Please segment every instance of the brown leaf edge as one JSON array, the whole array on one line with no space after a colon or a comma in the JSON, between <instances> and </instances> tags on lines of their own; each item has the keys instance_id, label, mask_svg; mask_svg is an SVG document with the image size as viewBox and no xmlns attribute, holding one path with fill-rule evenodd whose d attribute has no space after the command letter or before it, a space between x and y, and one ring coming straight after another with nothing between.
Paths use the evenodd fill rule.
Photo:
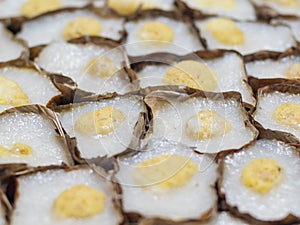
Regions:
<instances>
[{"instance_id":1,"label":"brown leaf edge","mask_svg":"<svg viewBox=\"0 0 300 225\"><path fill-rule=\"evenodd\" d=\"M252 224L263 225L279 225L296 224L300 223L300 218L291 214L288 215L284 218L278 221L262 221L255 218L249 214L247 213L240 213L237 207L229 205L226 201L226 193L224 192L223 183L222 181L224 176L225 164L225 158L233 156L236 152L239 152L247 150L250 146L254 144L253 142L252 144L244 147L238 150L231 151L222 153L218 155L219 166L218 169L220 176L218 183L218 190L219 196L222 202L222 206L224 210L227 210L236 216L246 220L252 223ZM300 156L299 146L297 147L287 142L284 142L286 139L279 135L275 133L266 130L261 133L260 134L259 139L274 140L276 140L282 142L288 146L290 146L295 153Z\"/></svg>"},{"instance_id":2,"label":"brown leaf edge","mask_svg":"<svg viewBox=\"0 0 300 225\"><path fill-rule=\"evenodd\" d=\"M12 225L12 214L17 200L19 195L18 188L19 185L18 180L19 177L26 176L34 174L38 172L44 172L50 170L63 170L66 172L83 169L91 169L97 174L101 177L101 182L106 181L107 185L110 184L110 189L112 193L112 201L114 206L116 210L117 216L119 217L119 221L118 225L128 225L126 220L121 209L122 203L120 199L121 191L119 186L115 178L115 172L111 171L107 172L106 170L99 166L94 165L90 166L84 165L78 165L70 167L66 165L60 166L47 166L31 168L14 174L6 178L4 182L7 184L6 193L8 203L11 207L8 211L7 218L9 222L8 225Z\"/></svg>"},{"instance_id":3,"label":"brown leaf edge","mask_svg":"<svg viewBox=\"0 0 300 225\"><path fill-rule=\"evenodd\" d=\"M68 148L67 142L66 140L65 133L61 124L56 114L51 110L43 106L39 105L25 105L27 106L22 106L8 109L1 113L0 112L0 117L5 116L10 114L21 113L21 114L26 113L33 113L39 115L41 115L44 119L48 121L49 125L56 131L58 140L62 143L67 160L69 165L73 165L74 163L73 159Z\"/></svg>"}]
</instances>

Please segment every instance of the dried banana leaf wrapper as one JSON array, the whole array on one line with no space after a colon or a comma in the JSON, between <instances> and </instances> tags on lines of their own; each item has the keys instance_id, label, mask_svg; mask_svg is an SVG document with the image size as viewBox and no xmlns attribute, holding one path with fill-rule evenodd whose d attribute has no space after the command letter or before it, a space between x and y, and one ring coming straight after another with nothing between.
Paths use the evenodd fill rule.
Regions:
<instances>
[{"instance_id":1,"label":"dried banana leaf wrapper","mask_svg":"<svg viewBox=\"0 0 300 225\"><path fill-rule=\"evenodd\" d=\"M128 225L121 209L122 202L120 197L121 193L122 195L120 187L115 178L115 170L107 170L105 162L104 164L92 165L87 165L65 166L67 165L59 166L47 166L35 168L30 168L21 172L17 172L6 178L4 182L6 183L6 191L7 201L10 206L8 213L8 218L9 224L13 224L12 217L13 212L16 208L16 204L20 195L19 186L19 179L25 178L28 176L33 176L37 175L41 176L45 173L49 173L57 171L65 172L66 173L70 172L74 172L82 170L91 170L94 174L98 176L100 182L105 184L110 192L111 196L111 201L115 211L115 217L119 217L119 225Z\"/></svg>"},{"instance_id":2,"label":"dried banana leaf wrapper","mask_svg":"<svg viewBox=\"0 0 300 225\"><path fill-rule=\"evenodd\" d=\"M0 207L1 215L0 213L1 218L0 219L1 223L6 224L8 224L8 220L12 207L7 197L2 189L0 189Z\"/></svg>"},{"instance_id":3,"label":"dried banana leaf wrapper","mask_svg":"<svg viewBox=\"0 0 300 225\"><path fill-rule=\"evenodd\" d=\"M280 220L276 221L262 221L255 218L248 213L241 213L236 206L230 205L226 202L226 194L223 187L223 180L225 168L225 157L232 157L236 153L244 151L252 145L248 145L238 150L230 151L219 154L217 158L219 166L218 168L220 175L218 182L218 190L219 196L222 202L222 210L228 210L234 215L247 221L251 224L265 225L294 224L298 224L300 219L300 218L294 215L290 214ZM292 143L288 137L283 135L279 133L268 130L263 130L258 128L260 132L258 140L274 140L279 141L286 144L292 148L292 151L296 153L300 158L299 146Z\"/></svg>"},{"instance_id":4,"label":"dried banana leaf wrapper","mask_svg":"<svg viewBox=\"0 0 300 225\"><path fill-rule=\"evenodd\" d=\"M222 2L212 2L211 5L209 1L193 1L181 0L177 0L176 3L177 7L181 10L181 12L188 16L192 17L196 19L204 19L211 16L219 16L231 18L239 20L252 21L256 20L256 14L255 9L253 5L250 1L233 1L228 4L227 1L223 6Z\"/></svg>"},{"instance_id":5,"label":"dried banana leaf wrapper","mask_svg":"<svg viewBox=\"0 0 300 225\"><path fill-rule=\"evenodd\" d=\"M122 44L126 45L129 41L129 35L131 34L135 35L135 32L127 29L126 25L130 23L136 23L145 20L151 20L155 21L157 19L162 18L184 23L188 29L189 35L192 35L197 43L193 43L198 45L198 48L195 50L201 49L206 47L204 39L202 39L199 31L196 27L192 18L183 14L179 10L171 11L166 11L158 9L150 9L148 10L143 10L134 14L126 19L125 26L125 36L123 40L122 39ZM179 49L177 45L181 44L184 45L184 43L176 43L173 41L172 43L174 48L178 48L177 55L179 52L183 52L183 54L187 54L188 52L192 52L192 50L185 50L186 46L179 46ZM151 51L151 53L147 52L146 54L150 54L153 52L164 52L167 50L155 49L155 51ZM134 43L140 48L144 48L143 43ZM129 56L133 56L128 49L126 49ZM154 43L158 42L155 40L147 40ZM134 54L137 55L144 55L142 54ZM138 42L136 40L132 42ZM129 47L130 45L133 43L129 43ZM174 27L171 28L174 30ZM195 48L195 46L192 47Z\"/></svg>"},{"instance_id":6,"label":"dried banana leaf wrapper","mask_svg":"<svg viewBox=\"0 0 300 225\"><path fill-rule=\"evenodd\" d=\"M57 104L53 103L51 107L55 112L62 113L72 110L73 107L80 107L86 104L92 103L103 102L113 100L118 97L126 99L128 97L134 97L142 106L143 110L139 114L138 118L134 126L133 133L129 135L131 135L131 141L129 145L125 147L123 151L132 151L129 149L134 149L134 151L140 149L141 141L145 134L146 133L147 121L149 121L148 114L148 110L146 106L143 101L143 96L139 94L135 93L123 95L112 94L106 95L86 95L81 98L77 99L76 103L72 104ZM108 166L108 168L114 168L116 167L114 163L112 158L106 156L102 157L83 158L78 147L76 137L71 137L70 135L66 135L69 148L76 163L81 164L97 164L95 165L106 163ZM119 152L115 157L120 154Z\"/></svg>"},{"instance_id":7,"label":"dried banana leaf wrapper","mask_svg":"<svg viewBox=\"0 0 300 225\"><path fill-rule=\"evenodd\" d=\"M37 66L43 68L42 70L48 70L50 74L57 73L62 73L62 76L58 77L54 77L54 84L59 87L65 95L72 99L72 96L80 98L82 93L86 93L90 96L92 93L105 94L112 92L117 92L122 94L139 89L138 87L137 79L129 67L129 61L124 49L119 43L106 38L96 37L88 37L88 36L70 40L70 41L62 43L38 46L31 48L31 56L30 58L36 62ZM96 57L91 53L90 55L82 57L82 62L73 68L68 68L61 64L59 67L51 66L50 58L53 53L53 49L58 48L58 45L63 48L73 51L75 55L80 53L83 54L95 46L95 55L100 55ZM60 52L57 57L61 60L64 61L68 59L67 53ZM113 61L116 71L109 71L115 69L109 64L110 60ZM92 85L88 85L88 82L96 83ZM105 75L105 77L101 77L102 71ZM73 101L69 100L69 104ZM91 57L90 61L87 60ZM90 70L87 69L91 66ZM98 90L95 89L99 86ZM105 51L102 54L101 51ZM97 71L100 74L96 74ZM103 58L104 62L101 61ZM110 74L105 74L109 72Z\"/></svg>"},{"instance_id":8,"label":"dried banana leaf wrapper","mask_svg":"<svg viewBox=\"0 0 300 225\"><path fill-rule=\"evenodd\" d=\"M138 221L137 225L198 225L205 224L209 221L216 210L216 208L212 208L212 209L207 212L207 213L197 220L192 220L174 221L165 219L157 218L145 218L142 216L141 215L132 213L127 215L130 221Z\"/></svg>"},{"instance_id":9,"label":"dried banana leaf wrapper","mask_svg":"<svg viewBox=\"0 0 300 225\"><path fill-rule=\"evenodd\" d=\"M218 22L219 19L221 21L225 19L220 16L210 16L198 19L194 19L194 23L199 32L202 39L205 43L206 50L221 49L234 50L239 52L246 58L250 57L254 54L262 52L266 52L270 51L274 52L277 51L281 53L287 51L292 48L297 48L298 44L292 32L288 26L280 24L272 24L262 20L248 21L249 20L244 21L240 20L232 19L231 18L229 22L241 32L243 38L240 44L226 44L226 42L220 41L218 37L212 34L210 30L206 27L209 23L213 21ZM258 36L255 42L251 43L251 36L256 35L257 31L265 29L265 34L269 33L269 35L275 37L271 40L265 36ZM231 33L228 33L228 40L231 40ZM219 30L226 33L226 30ZM285 42L281 42L283 38ZM241 37L240 35L238 36L235 37ZM222 27L218 28L221 29Z\"/></svg>"},{"instance_id":10,"label":"dried banana leaf wrapper","mask_svg":"<svg viewBox=\"0 0 300 225\"><path fill-rule=\"evenodd\" d=\"M218 175L217 172L217 166L214 159L211 155L198 155L198 153L193 151L193 149L180 144L167 141L163 141L167 147L165 148L156 143L149 143L140 150L142 151L126 151L118 155L117 161L119 166L116 173L116 177L121 186L122 191L123 211L130 224L147 225L153 224L180 225L178 224L186 225L207 224L213 217L216 213L218 207L217 202L217 195L215 187ZM140 168L138 162L146 156L146 158L159 156L163 156L166 154L183 155L187 154L190 159L199 164L196 157L204 157L202 160L210 159L208 164L214 169L205 168L211 171L204 175L202 173L202 178L212 176L214 179L206 182L211 182L206 189L202 189L203 193L196 192L191 188L190 183L179 187L175 187L170 193L166 192L158 193L151 191L151 186L150 184L148 191L146 186L135 183L126 183L129 182L133 182L129 179L125 179L124 174L126 178L134 176L134 171L137 172ZM189 191L194 192L196 198L199 197L196 201L197 205L192 199L187 203L192 205L192 210L196 204L201 210L192 216L185 216L176 218L170 214L170 212L175 209L168 204L167 200L162 201L162 199L168 199L168 195L181 191L185 192ZM164 205L164 207L170 208L169 215L153 216L153 213L157 215L155 204L157 201ZM145 207L138 203L128 206L129 196L133 194L133 193L142 198L144 203ZM203 205L201 206L198 205L198 200L202 201L202 197L206 198L208 195L212 198L212 202L209 201L209 206L207 207ZM150 212L146 209L153 204L153 207L151 215L146 214ZM203 171L199 171L194 180L195 183ZM151 172L155 172L155 171L149 168L149 176L151 176ZM142 191L135 192L135 189L142 189ZM126 168L129 167L135 167L134 170ZM136 201L140 201L142 199L137 198ZM178 208L184 207L179 205L178 204ZM131 188L134 192L131 194ZM158 172L159 174L159 167L156 172ZM155 166L156 163L150 166ZM151 198L153 198L153 203L152 202Z\"/></svg>"},{"instance_id":11,"label":"dried banana leaf wrapper","mask_svg":"<svg viewBox=\"0 0 300 225\"><path fill-rule=\"evenodd\" d=\"M277 9L264 3L259 4L255 3L255 0L250 0L252 1L255 8L256 14L258 20L268 21L268 23L271 19L279 17L296 17L297 15L297 13L289 12L281 12Z\"/></svg>"},{"instance_id":12,"label":"dried banana leaf wrapper","mask_svg":"<svg viewBox=\"0 0 300 225\"><path fill-rule=\"evenodd\" d=\"M74 162L68 147L66 138L65 133L57 116L53 111L43 106L39 105L29 105L27 106L22 106L9 109L1 113L0 112L0 117L2 116L6 116L12 114L36 114L42 116L49 124L55 132L57 135L56 137L59 141L60 142L63 149L63 152L65 156L67 161L62 164L72 165L75 163ZM11 166L13 173L19 170L23 171L25 164L20 164L16 166L13 163Z\"/></svg>"},{"instance_id":13,"label":"dried banana leaf wrapper","mask_svg":"<svg viewBox=\"0 0 300 225\"><path fill-rule=\"evenodd\" d=\"M25 58L20 58L22 59L18 59L7 62L0 63L0 68L8 68L27 69L31 70L34 72L38 73L43 76L44 76L49 79L49 81L53 83L56 89L60 92L62 93L57 96L53 96L53 99L59 98L63 96L68 95L76 86L76 84L69 78L65 76L59 74L49 73L42 70L33 62ZM49 102L46 105L50 104L53 100L49 98Z\"/></svg>"},{"instance_id":14,"label":"dried banana leaf wrapper","mask_svg":"<svg viewBox=\"0 0 300 225\"><path fill-rule=\"evenodd\" d=\"M257 95L258 100L257 107L259 106L259 99L265 95L277 92L282 93L295 94L299 94L300 92L300 84L298 81L276 82L271 82L271 81L266 84L268 85L263 87L259 89L258 88ZM267 137L272 137L298 147L300 146L300 141L298 138L291 134L286 132L264 128L262 124L261 124L256 121L254 121L254 123L257 128L260 132L260 136Z\"/></svg>"},{"instance_id":15,"label":"dried banana leaf wrapper","mask_svg":"<svg viewBox=\"0 0 300 225\"><path fill-rule=\"evenodd\" d=\"M134 57L129 57L130 65L133 70L137 74L147 68L147 66L155 66L159 67L166 66L173 66L177 63L181 61L190 60L195 61L206 64L211 60L225 60L225 56L227 55L240 57L241 63L239 69L242 75L239 79L241 80L238 86L235 86L235 88L240 88L239 86L244 86L246 92L242 94L246 99L243 100L243 104L248 110L253 110L255 102L253 96L251 87L248 84L248 80L243 62L242 55L235 51L225 50L212 50L210 51L199 51L195 52L182 56L169 53L155 53L147 55ZM163 85L163 81L161 80L157 86ZM223 73L219 73L218 76L221 80L222 74ZM138 75L134 75L137 77L139 83L141 82L138 77ZM153 79L160 79L155 77L153 74ZM232 79L228 75L228 80ZM213 71L213 67L209 67ZM160 76L164 76L161 73ZM220 93L220 90L216 91ZM237 91L236 89L231 91Z\"/></svg>"},{"instance_id":16,"label":"dried banana leaf wrapper","mask_svg":"<svg viewBox=\"0 0 300 225\"><path fill-rule=\"evenodd\" d=\"M246 129L251 132L252 138L248 141L243 144L244 147L250 144L255 141L259 134L253 124L252 124L248 113L243 106L240 93L236 92L228 92L220 93L206 92L190 88L182 88L174 86L161 86L159 87L151 87L141 90L146 96L145 101L148 106L151 110L150 116L152 116L149 121L151 121L146 137L150 138L150 137L153 132L153 118L155 118L155 112L159 107L160 102L174 102L183 103L190 99L197 98L210 101L233 101L238 103L240 112L243 118L243 123ZM232 148L225 149L221 148L219 152L226 151L231 151ZM191 147L201 152L201 149L197 149L196 145ZM239 147L234 149L239 149Z\"/></svg>"},{"instance_id":17,"label":"dried banana leaf wrapper","mask_svg":"<svg viewBox=\"0 0 300 225\"><path fill-rule=\"evenodd\" d=\"M57 17L64 14L77 14L81 12L83 14L85 12L99 18L108 19L106 20L113 19L120 20L119 22L120 27L118 32L115 32L118 37L111 37L107 39L112 39L120 44L124 38L125 33L124 30L124 23L125 19L121 17L116 14L110 13L106 10L101 8L95 8L92 3L88 5L80 8L72 7L68 7L48 12L32 18L22 20L22 22L16 26L20 29L15 29L16 35L21 38L27 41L30 48L32 48L44 44L48 44L54 42L52 41L57 41L57 37L55 40L50 39L42 40L41 39L33 43L29 43L30 39L27 35L24 30L29 33L28 26L33 25L30 23L37 23L38 21L42 21L48 19L52 17ZM107 38L109 32L105 31L105 35L100 34L104 32L102 32L96 35L96 37L103 37ZM30 27L31 30L35 29L35 33L39 30L36 24L35 27ZM87 39L93 35L82 35L82 37L86 36ZM58 30L56 31L59 33L62 31ZM60 39L63 40L62 36ZM41 25L40 29L43 27ZM77 18L81 16L79 15ZM85 15L80 15L83 16Z\"/></svg>"},{"instance_id":18,"label":"dried banana leaf wrapper","mask_svg":"<svg viewBox=\"0 0 300 225\"><path fill-rule=\"evenodd\" d=\"M4 179L9 176L17 172L24 171L22 170L27 170L28 168L27 164L19 163L17 164L1 164L0 167L0 183L3 184L1 181L3 179Z\"/></svg>"},{"instance_id":19,"label":"dried banana leaf wrapper","mask_svg":"<svg viewBox=\"0 0 300 225\"><path fill-rule=\"evenodd\" d=\"M244 58L245 63L258 62L265 60L269 60L276 61L280 60L286 57L299 56L300 56L300 52L298 48L292 48L282 53L281 52L265 51L260 52L246 56ZM282 78L262 79L253 76L256 74L248 74L248 82L249 84L252 88L254 93L256 94L258 89L268 85L278 83L278 84L282 83L286 83L288 86L291 82L291 84L295 82L300 82L300 80L298 79L293 79L295 80Z\"/></svg>"}]
</instances>

